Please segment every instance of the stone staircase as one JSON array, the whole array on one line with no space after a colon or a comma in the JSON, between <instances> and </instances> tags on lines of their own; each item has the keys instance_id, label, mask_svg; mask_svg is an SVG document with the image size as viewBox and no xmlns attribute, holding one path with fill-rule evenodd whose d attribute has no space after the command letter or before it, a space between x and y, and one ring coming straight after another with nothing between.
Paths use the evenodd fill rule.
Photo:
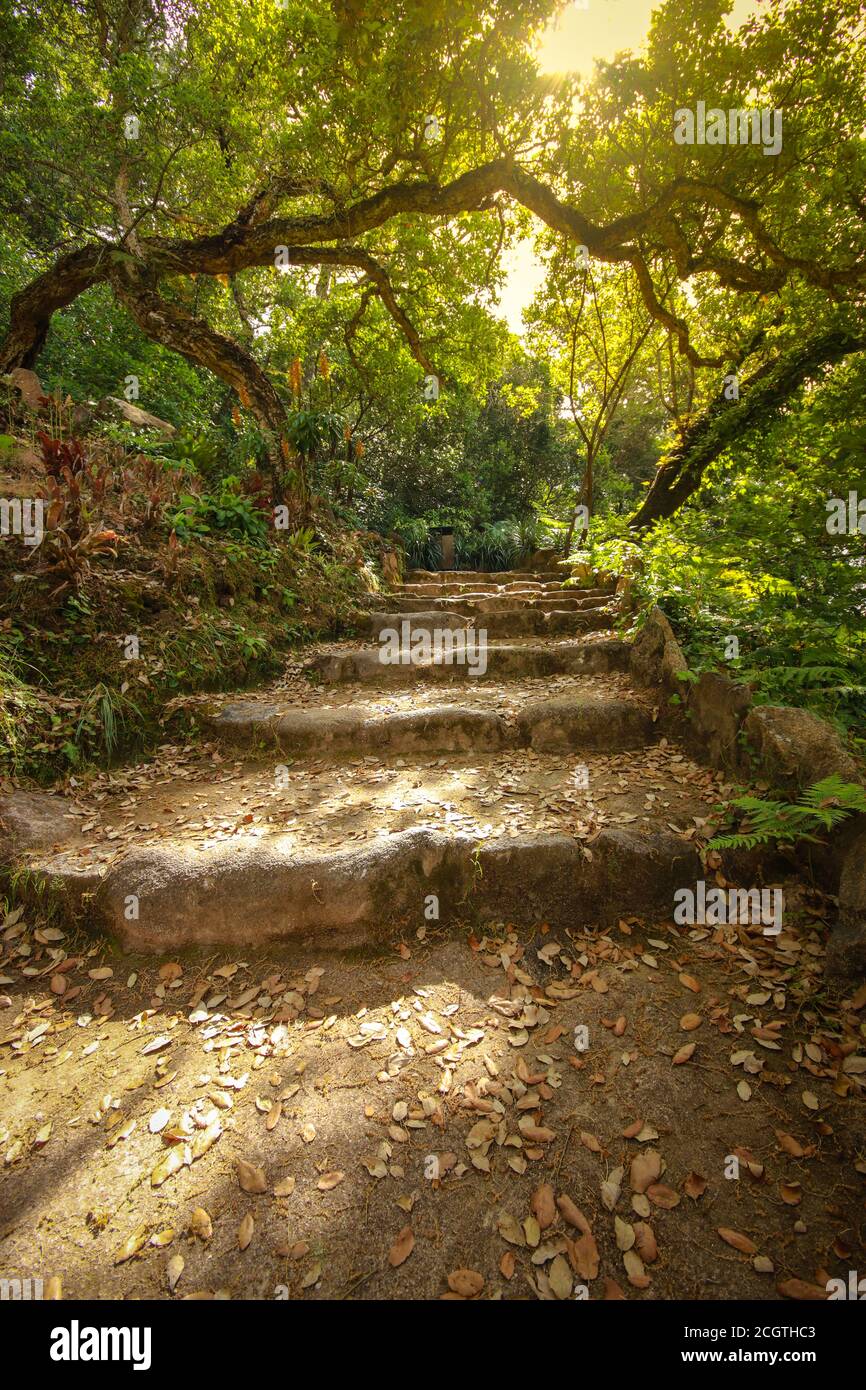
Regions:
<instances>
[{"instance_id":1,"label":"stone staircase","mask_svg":"<svg viewBox=\"0 0 866 1390\"><path fill-rule=\"evenodd\" d=\"M20 866L60 913L108 931L130 949L171 950L194 944L244 945L286 939L339 946L387 940L435 924L502 922L568 928L607 924L636 913L670 912L674 890L702 873L692 837L719 798L720 778L659 736L654 694L630 684L630 645L613 636L614 597L610 589L566 587L557 573L412 573L363 617L362 641L325 644L313 654L300 678L207 710L208 742L199 748L167 749L163 761L104 775L72 802L55 805L36 841L22 827L16 852ZM484 658L473 662L454 657L454 641ZM397 660L382 660L388 641L397 646Z\"/></svg>"}]
</instances>

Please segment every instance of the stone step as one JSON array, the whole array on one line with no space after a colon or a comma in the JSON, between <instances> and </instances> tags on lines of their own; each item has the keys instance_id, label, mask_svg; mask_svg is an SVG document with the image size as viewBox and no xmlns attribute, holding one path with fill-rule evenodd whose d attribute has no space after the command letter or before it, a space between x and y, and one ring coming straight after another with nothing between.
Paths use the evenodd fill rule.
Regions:
<instances>
[{"instance_id":1,"label":"stone step","mask_svg":"<svg viewBox=\"0 0 866 1390\"><path fill-rule=\"evenodd\" d=\"M299 709L288 704L236 701L209 712L204 718L211 731L223 743L260 747L273 746L286 756L337 759L386 750L393 754L485 753L526 746L541 751L615 751L647 745L657 736L650 710L633 699L593 695L577 691L553 699L529 701L522 706L516 721L508 721L498 712L455 702L386 712L364 703L348 707Z\"/></svg>"},{"instance_id":2,"label":"stone step","mask_svg":"<svg viewBox=\"0 0 866 1390\"><path fill-rule=\"evenodd\" d=\"M416 681L420 679L440 681L536 677L566 673L581 673L625 671L628 667L631 644L612 638L569 643L487 644L483 652L465 653L472 660L430 661L401 659L399 663L384 659L384 649L362 648L320 653L305 669L325 683L352 681L365 683L374 682L382 686Z\"/></svg>"},{"instance_id":3,"label":"stone step","mask_svg":"<svg viewBox=\"0 0 866 1390\"><path fill-rule=\"evenodd\" d=\"M490 640L527 635L551 636L609 629L613 623L613 616L605 608L559 612L534 608L478 615L474 618L447 611L376 612L365 617L361 625L364 632L373 641L379 640L381 631L391 629L401 634L401 642L405 645L415 631L421 630L429 632L445 628L456 630L474 624L476 628L485 630Z\"/></svg>"},{"instance_id":4,"label":"stone step","mask_svg":"<svg viewBox=\"0 0 866 1390\"><path fill-rule=\"evenodd\" d=\"M504 717L496 686L422 708L433 692L424 686L391 698L409 718L348 702L341 710L237 706L214 716L226 738L284 735L303 762L285 754L234 761L207 744L172 750L170 777L161 761L100 775L70 800L44 793L15 793L0 799L0 821L12 830L10 866L25 895L68 925L106 930L129 949L180 951L186 946L224 944L245 948L283 939L335 946L380 943L422 925L430 894L437 895L440 924L492 921L562 927L672 909L674 889L704 876L688 836L718 800L718 780L673 745L643 742L656 734L645 697L629 696L623 677L583 677L581 689L523 702L515 718ZM430 744L445 735L453 743L492 739L505 745L490 752L473 746L468 757L431 757ZM359 752L382 736L390 739L383 758ZM345 762L328 761L339 745L355 744ZM597 692L606 685L623 692L610 698ZM394 757L406 737L406 756ZM411 719L424 714L426 729Z\"/></svg>"},{"instance_id":5,"label":"stone step","mask_svg":"<svg viewBox=\"0 0 866 1390\"><path fill-rule=\"evenodd\" d=\"M438 596L391 593L376 596L375 611L384 610L398 612L432 611L461 613L467 615L480 612L513 612L537 608L547 611L580 611L586 608L602 607L611 603L611 595L597 591L580 591L572 589L558 595L540 597L536 595L498 595L486 594L455 596Z\"/></svg>"},{"instance_id":6,"label":"stone step","mask_svg":"<svg viewBox=\"0 0 866 1390\"><path fill-rule=\"evenodd\" d=\"M569 569L537 572L521 571L490 572L446 570L440 571L410 570L406 572L405 581L415 583L434 582L438 584L445 583L504 583L516 581L526 581L541 582L560 581L569 577Z\"/></svg>"},{"instance_id":7,"label":"stone step","mask_svg":"<svg viewBox=\"0 0 866 1390\"><path fill-rule=\"evenodd\" d=\"M522 600L506 595L501 595L479 599L476 603L477 612L482 613L518 611L524 608L550 612L575 612L607 607L610 602L610 595L572 597L575 591L571 590L559 595L534 596Z\"/></svg>"},{"instance_id":8,"label":"stone step","mask_svg":"<svg viewBox=\"0 0 866 1390\"><path fill-rule=\"evenodd\" d=\"M248 838L196 848L175 842L130 848L101 874L63 854L32 865L28 882L46 907L68 924L106 932L128 950L176 953L193 946L232 945L244 950L278 940L338 947L385 943L398 931L412 931L426 924L425 909L435 895L441 927L468 921L505 921L528 928L543 920L556 930L596 922L604 927L632 914L671 913L675 889L702 877L698 853L671 831L605 828L593 839L589 858L580 839L564 834L528 834L495 840L419 827L387 835L356 848L296 849L288 837Z\"/></svg>"},{"instance_id":9,"label":"stone step","mask_svg":"<svg viewBox=\"0 0 866 1390\"><path fill-rule=\"evenodd\" d=\"M393 593L434 597L441 596L498 594L513 595L540 596L562 593L570 594L574 592L573 586L566 587L561 579L545 583L540 582L516 581L505 584L496 584L492 582L435 584L431 583L406 583L394 585Z\"/></svg>"}]
</instances>

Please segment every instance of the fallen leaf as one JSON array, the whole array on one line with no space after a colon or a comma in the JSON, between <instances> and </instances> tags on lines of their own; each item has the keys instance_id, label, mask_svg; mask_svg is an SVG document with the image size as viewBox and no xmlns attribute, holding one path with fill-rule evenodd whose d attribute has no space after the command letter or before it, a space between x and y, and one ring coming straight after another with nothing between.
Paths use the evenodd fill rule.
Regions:
<instances>
[{"instance_id":1,"label":"fallen leaf","mask_svg":"<svg viewBox=\"0 0 866 1390\"><path fill-rule=\"evenodd\" d=\"M210 1241L213 1231L212 1220L206 1209L199 1207L193 1211L190 1220L190 1231L204 1242Z\"/></svg>"},{"instance_id":2,"label":"fallen leaf","mask_svg":"<svg viewBox=\"0 0 866 1390\"><path fill-rule=\"evenodd\" d=\"M548 1275L549 1284L555 1295L560 1301L571 1297L573 1286L573 1278L567 1262L562 1255L557 1255L552 1262Z\"/></svg>"},{"instance_id":3,"label":"fallen leaf","mask_svg":"<svg viewBox=\"0 0 866 1390\"><path fill-rule=\"evenodd\" d=\"M530 1208L537 1221L541 1230L547 1229L556 1220L556 1204L554 1198L554 1188L549 1184L542 1184L533 1193L530 1203Z\"/></svg>"},{"instance_id":4,"label":"fallen leaf","mask_svg":"<svg viewBox=\"0 0 866 1390\"><path fill-rule=\"evenodd\" d=\"M242 1190L248 1193L262 1193L268 1190L264 1170L240 1158L235 1161L239 1184Z\"/></svg>"},{"instance_id":5,"label":"fallen leaf","mask_svg":"<svg viewBox=\"0 0 866 1390\"><path fill-rule=\"evenodd\" d=\"M477 1297L482 1291L485 1281L483 1275L476 1271L469 1269L463 1268L454 1271L447 1276L448 1285L451 1291L467 1299Z\"/></svg>"},{"instance_id":6,"label":"fallen leaf","mask_svg":"<svg viewBox=\"0 0 866 1390\"><path fill-rule=\"evenodd\" d=\"M556 1204L561 1214L567 1223L578 1230L583 1234L591 1234L591 1228L586 1218L570 1197L562 1193L556 1200Z\"/></svg>"},{"instance_id":7,"label":"fallen leaf","mask_svg":"<svg viewBox=\"0 0 866 1390\"><path fill-rule=\"evenodd\" d=\"M683 1182L683 1188L687 1195L696 1200L700 1198L706 1189L708 1180L701 1174L691 1171Z\"/></svg>"},{"instance_id":8,"label":"fallen leaf","mask_svg":"<svg viewBox=\"0 0 866 1390\"><path fill-rule=\"evenodd\" d=\"M251 1242L254 1231L254 1218L252 1212L248 1212L243 1218L238 1229L237 1239L240 1250L245 1250Z\"/></svg>"},{"instance_id":9,"label":"fallen leaf","mask_svg":"<svg viewBox=\"0 0 866 1390\"><path fill-rule=\"evenodd\" d=\"M411 1227L407 1225L401 1229L391 1247L388 1256L390 1265L395 1268L403 1264L412 1252L415 1242L414 1236Z\"/></svg>"},{"instance_id":10,"label":"fallen leaf","mask_svg":"<svg viewBox=\"0 0 866 1390\"><path fill-rule=\"evenodd\" d=\"M828 1296L828 1290L818 1285L814 1285L797 1278L791 1278L777 1284L777 1291L784 1296L792 1299L804 1301L813 1301L826 1300Z\"/></svg>"},{"instance_id":11,"label":"fallen leaf","mask_svg":"<svg viewBox=\"0 0 866 1390\"><path fill-rule=\"evenodd\" d=\"M333 1170L322 1175L317 1184L318 1189L322 1191L330 1191L338 1185L344 1180L345 1174L337 1170Z\"/></svg>"},{"instance_id":12,"label":"fallen leaf","mask_svg":"<svg viewBox=\"0 0 866 1390\"><path fill-rule=\"evenodd\" d=\"M172 1292L176 1286L185 1266L185 1262L181 1254L176 1254L168 1261L167 1268L167 1275L169 1288Z\"/></svg>"},{"instance_id":13,"label":"fallen leaf","mask_svg":"<svg viewBox=\"0 0 866 1390\"><path fill-rule=\"evenodd\" d=\"M757 1247L751 1239L729 1228L717 1228L717 1232L722 1239L728 1244L739 1251L745 1254L753 1255L757 1253Z\"/></svg>"},{"instance_id":14,"label":"fallen leaf","mask_svg":"<svg viewBox=\"0 0 866 1390\"><path fill-rule=\"evenodd\" d=\"M593 1280L598 1276L599 1260L599 1254L596 1242L593 1236L588 1233L574 1241L569 1250L571 1261L577 1273L585 1280Z\"/></svg>"}]
</instances>

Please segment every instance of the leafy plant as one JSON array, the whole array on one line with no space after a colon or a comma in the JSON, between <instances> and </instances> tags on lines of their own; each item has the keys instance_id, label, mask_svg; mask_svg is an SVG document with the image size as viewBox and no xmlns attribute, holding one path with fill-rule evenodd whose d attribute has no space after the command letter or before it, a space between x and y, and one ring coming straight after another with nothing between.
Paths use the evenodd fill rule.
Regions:
<instances>
[{"instance_id":1,"label":"leafy plant","mask_svg":"<svg viewBox=\"0 0 866 1390\"><path fill-rule=\"evenodd\" d=\"M121 536L116 531L95 526L80 534L75 540L64 527L55 527L50 533L45 543L47 553L45 558L50 559L52 563L43 564L39 573L60 575L60 582L53 591L53 596L62 593L69 587L77 590L85 576L89 572L92 560L110 555L116 557Z\"/></svg>"},{"instance_id":2,"label":"leafy plant","mask_svg":"<svg viewBox=\"0 0 866 1390\"><path fill-rule=\"evenodd\" d=\"M264 512L256 506L254 500L242 492L240 480L235 474L222 479L218 492L199 495L189 494L181 495L177 509L169 514L168 522L181 541L193 535L207 535L214 531L225 533L239 539L264 541L267 534L266 517Z\"/></svg>"},{"instance_id":3,"label":"leafy plant","mask_svg":"<svg viewBox=\"0 0 866 1390\"><path fill-rule=\"evenodd\" d=\"M92 743L101 748L110 760L119 745L121 730L125 727L130 713L141 719L141 712L133 701L100 681L91 691L82 704L75 733L73 762L77 762L81 744Z\"/></svg>"},{"instance_id":4,"label":"leafy plant","mask_svg":"<svg viewBox=\"0 0 866 1390\"><path fill-rule=\"evenodd\" d=\"M829 831L853 812L866 812L866 791L856 784L844 782L836 773L805 790L796 803L761 799L751 795L744 795L729 802L727 807L743 813L738 832L714 837L709 843L709 849L740 848L750 849L772 841L779 844L791 844L799 840L820 842L816 830Z\"/></svg>"},{"instance_id":5,"label":"leafy plant","mask_svg":"<svg viewBox=\"0 0 866 1390\"><path fill-rule=\"evenodd\" d=\"M318 547L319 543L316 537L315 530L312 526L298 528L287 536L286 545L291 552L298 556L304 556L312 554Z\"/></svg>"}]
</instances>

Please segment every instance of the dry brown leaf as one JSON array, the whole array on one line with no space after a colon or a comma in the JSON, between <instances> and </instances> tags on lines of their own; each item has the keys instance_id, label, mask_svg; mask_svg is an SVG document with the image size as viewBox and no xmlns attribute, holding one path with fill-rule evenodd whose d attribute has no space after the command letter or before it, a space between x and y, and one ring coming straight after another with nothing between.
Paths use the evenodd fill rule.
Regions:
<instances>
[{"instance_id":1,"label":"dry brown leaf","mask_svg":"<svg viewBox=\"0 0 866 1390\"><path fill-rule=\"evenodd\" d=\"M248 1193L262 1193L268 1190L264 1170L240 1158L236 1162L236 1168L239 1184L242 1190Z\"/></svg>"},{"instance_id":2,"label":"dry brown leaf","mask_svg":"<svg viewBox=\"0 0 866 1390\"><path fill-rule=\"evenodd\" d=\"M661 1155L655 1149L648 1149L635 1156L631 1163L630 1170L630 1184L634 1192L643 1193L658 1179L661 1173Z\"/></svg>"},{"instance_id":3,"label":"dry brown leaf","mask_svg":"<svg viewBox=\"0 0 866 1390\"><path fill-rule=\"evenodd\" d=\"M681 1198L677 1192L665 1184L657 1183L649 1186L646 1190L646 1194L654 1205L666 1210L675 1208L680 1202Z\"/></svg>"},{"instance_id":4,"label":"dry brown leaf","mask_svg":"<svg viewBox=\"0 0 866 1390\"><path fill-rule=\"evenodd\" d=\"M248 1212L244 1217L239 1225L237 1238L239 1247L242 1251L248 1248L253 1236L255 1223L252 1212Z\"/></svg>"},{"instance_id":5,"label":"dry brown leaf","mask_svg":"<svg viewBox=\"0 0 866 1390\"><path fill-rule=\"evenodd\" d=\"M415 1239L411 1227L407 1225L402 1228L391 1246L388 1258L392 1268L402 1265L412 1252L415 1243Z\"/></svg>"},{"instance_id":6,"label":"dry brown leaf","mask_svg":"<svg viewBox=\"0 0 866 1390\"><path fill-rule=\"evenodd\" d=\"M806 1156L806 1150L796 1138L780 1130L775 1130L776 1136L783 1151L792 1156L800 1158Z\"/></svg>"},{"instance_id":7,"label":"dry brown leaf","mask_svg":"<svg viewBox=\"0 0 866 1390\"><path fill-rule=\"evenodd\" d=\"M649 1287L651 1282L650 1278L646 1273L643 1263L638 1253L633 1249L628 1249L622 1256L629 1282L635 1287L642 1289Z\"/></svg>"},{"instance_id":8,"label":"dry brown leaf","mask_svg":"<svg viewBox=\"0 0 866 1390\"><path fill-rule=\"evenodd\" d=\"M511 1244L522 1247L526 1244L524 1233L517 1219L508 1212L502 1212L498 1220L498 1230L501 1237Z\"/></svg>"},{"instance_id":9,"label":"dry brown leaf","mask_svg":"<svg viewBox=\"0 0 866 1390\"><path fill-rule=\"evenodd\" d=\"M266 1131L273 1131L280 1118L282 1111L282 1100L277 1100L269 1109L266 1120Z\"/></svg>"},{"instance_id":10,"label":"dry brown leaf","mask_svg":"<svg viewBox=\"0 0 866 1390\"><path fill-rule=\"evenodd\" d=\"M322 1175L319 1180L317 1186L320 1191L330 1191L338 1185L344 1180L345 1175L342 1171L336 1170L332 1170Z\"/></svg>"},{"instance_id":11,"label":"dry brown leaf","mask_svg":"<svg viewBox=\"0 0 866 1390\"><path fill-rule=\"evenodd\" d=\"M115 1256L114 1263L120 1264L128 1260L138 1253L145 1244L147 1225L140 1225L125 1241Z\"/></svg>"},{"instance_id":12,"label":"dry brown leaf","mask_svg":"<svg viewBox=\"0 0 866 1390\"><path fill-rule=\"evenodd\" d=\"M210 1216L206 1209L199 1207L193 1211L190 1220L190 1231L205 1243L210 1240L213 1232L212 1221Z\"/></svg>"},{"instance_id":13,"label":"dry brown leaf","mask_svg":"<svg viewBox=\"0 0 866 1390\"><path fill-rule=\"evenodd\" d=\"M691 1171L687 1176L683 1183L683 1189L689 1196L695 1200L699 1199L703 1194L706 1189L708 1180L701 1174L695 1171Z\"/></svg>"},{"instance_id":14,"label":"dry brown leaf","mask_svg":"<svg viewBox=\"0 0 866 1390\"><path fill-rule=\"evenodd\" d=\"M548 1274L549 1285L558 1300L570 1299L573 1288L573 1278L567 1262L562 1255L557 1255L552 1262Z\"/></svg>"},{"instance_id":15,"label":"dry brown leaf","mask_svg":"<svg viewBox=\"0 0 866 1390\"><path fill-rule=\"evenodd\" d=\"M653 1263L658 1257L658 1247L654 1233L649 1225L645 1222L636 1222L634 1227L635 1237L635 1249L645 1264Z\"/></svg>"},{"instance_id":16,"label":"dry brown leaf","mask_svg":"<svg viewBox=\"0 0 866 1390\"><path fill-rule=\"evenodd\" d=\"M825 1300L829 1297L826 1289L797 1278L791 1278L777 1284L777 1291L785 1297L801 1301L814 1301Z\"/></svg>"},{"instance_id":17,"label":"dry brown leaf","mask_svg":"<svg viewBox=\"0 0 866 1390\"><path fill-rule=\"evenodd\" d=\"M540 1230L546 1230L556 1220L556 1204L554 1198L554 1188L549 1184L542 1184L533 1193L530 1203L530 1208L538 1223Z\"/></svg>"},{"instance_id":18,"label":"dry brown leaf","mask_svg":"<svg viewBox=\"0 0 866 1390\"><path fill-rule=\"evenodd\" d=\"M584 1234L569 1247L569 1253L573 1266L582 1279L590 1281L597 1277L599 1264L599 1254L595 1238L590 1234Z\"/></svg>"},{"instance_id":19,"label":"dry brown leaf","mask_svg":"<svg viewBox=\"0 0 866 1390\"><path fill-rule=\"evenodd\" d=\"M591 1226L582 1212L566 1194L560 1194L556 1201L557 1206L564 1219L568 1224L577 1229L584 1235L591 1234Z\"/></svg>"},{"instance_id":20,"label":"dry brown leaf","mask_svg":"<svg viewBox=\"0 0 866 1390\"><path fill-rule=\"evenodd\" d=\"M449 1289L463 1298L468 1299L477 1297L482 1291L485 1281L483 1275L476 1271L465 1268L461 1268L450 1273L447 1278Z\"/></svg>"},{"instance_id":21,"label":"dry brown leaf","mask_svg":"<svg viewBox=\"0 0 866 1390\"><path fill-rule=\"evenodd\" d=\"M750 1238L729 1228L717 1228L717 1234L728 1244L742 1253L752 1255L757 1254L757 1247Z\"/></svg>"},{"instance_id":22,"label":"dry brown leaf","mask_svg":"<svg viewBox=\"0 0 866 1390\"><path fill-rule=\"evenodd\" d=\"M618 1216L615 1216L615 1235L617 1247L620 1251L624 1252L630 1250L634 1244L636 1239L634 1227L629 1223Z\"/></svg>"}]
</instances>

